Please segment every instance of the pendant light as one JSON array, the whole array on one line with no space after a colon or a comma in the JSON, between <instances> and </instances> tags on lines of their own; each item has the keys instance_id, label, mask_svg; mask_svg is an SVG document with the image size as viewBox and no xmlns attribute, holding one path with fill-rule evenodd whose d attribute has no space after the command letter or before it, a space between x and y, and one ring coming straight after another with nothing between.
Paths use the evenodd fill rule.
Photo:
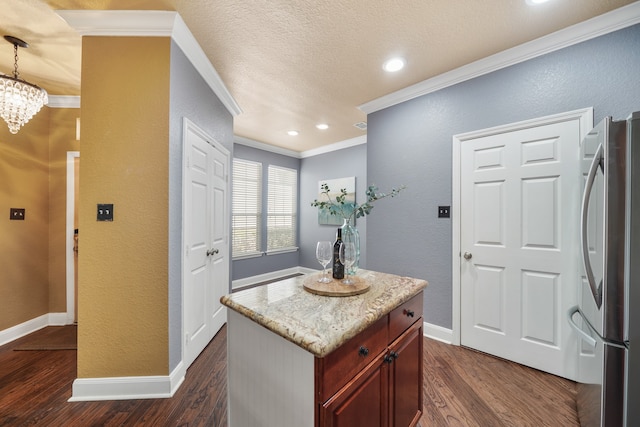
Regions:
<instances>
[{"instance_id":1,"label":"pendant light","mask_svg":"<svg viewBox=\"0 0 640 427\"><path fill-rule=\"evenodd\" d=\"M12 134L16 134L22 126L30 120L42 107L48 103L48 96L46 91L38 86L30 83L19 78L18 67L18 47L28 48L28 44L22 40L13 36L5 35L3 38L14 46L14 68L13 77L8 75L0 74L0 115L8 125L9 129Z\"/></svg>"}]
</instances>

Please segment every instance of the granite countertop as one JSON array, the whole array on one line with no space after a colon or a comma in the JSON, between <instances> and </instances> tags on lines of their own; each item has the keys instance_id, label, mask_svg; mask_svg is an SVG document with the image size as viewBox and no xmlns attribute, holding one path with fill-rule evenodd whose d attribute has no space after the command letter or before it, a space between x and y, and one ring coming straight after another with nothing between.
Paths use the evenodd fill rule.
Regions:
<instances>
[{"instance_id":1,"label":"granite countertop","mask_svg":"<svg viewBox=\"0 0 640 427\"><path fill-rule=\"evenodd\" d=\"M236 292L221 298L221 303L308 351L317 357L324 357L377 320L418 293L429 284L424 280L359 269L356 276L370 284L371 288L366 293L347 297L319 296L303 289L303 281L310 279L308 274ZM318 272L311 275L318 276Z\"/></svg>"}]
</instances>

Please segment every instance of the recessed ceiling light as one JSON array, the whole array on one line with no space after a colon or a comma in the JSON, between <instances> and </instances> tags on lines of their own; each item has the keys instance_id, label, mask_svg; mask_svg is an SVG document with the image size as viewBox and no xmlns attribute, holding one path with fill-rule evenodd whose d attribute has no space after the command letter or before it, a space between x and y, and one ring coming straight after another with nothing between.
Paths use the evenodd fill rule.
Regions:
<instances>
[{"instance_id":1,"label":"recessed ceiling light","mask_svg":"<svg viewBox=\"0 0 640 427\"><path fill-rule=\"evenodd\" d=\"M299 132L295 130L291 130L287 132L288 134L288 135L292 136L296 136L300 133Z\"/></svg>"},{"instance_id":2,"label":"recessed ceiling light","mask_svg":"<svg viewBox=\"0 0 640 427\"><path fill-rule=\"evenodd\" d=\"M387 60L383 65L383 69L388 72L395 72L401 70L403 67L404 69L405 61L403 58L398 57Z\"/></svg>"},{"instance_id":3,"label":"recessed ceiling light","mask_svg":"<svg viewBox=\"0 0 640 427\"><path fill-rule=\"evenodd\" d=\"M329 128L329 125L324 123L320 123L322 124L318 124L317 123L316 128L320 130L325 130Z\"/></svg>"},{"instance_id":4,"label":"recessed ceiling light","mask_svg":"<svg viewBox=\"0 0 640 427\"><path fill-rule=\"evenodd\" d=\"M544 3L550 0L525 0L527 4L532 5L536 5Z\"/></svg>"}]
</instances>

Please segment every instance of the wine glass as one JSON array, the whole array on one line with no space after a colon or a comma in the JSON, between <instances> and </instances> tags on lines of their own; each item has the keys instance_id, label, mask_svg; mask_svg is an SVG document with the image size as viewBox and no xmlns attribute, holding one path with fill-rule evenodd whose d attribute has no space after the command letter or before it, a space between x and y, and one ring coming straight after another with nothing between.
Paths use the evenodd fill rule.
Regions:
<instances>
[{"instance_id":1,"label":"wine glass","mask_svg":"<svg viewBox=\"0 0 640 427\"><path fill-rule=\"evenodd\" d=\"M351 280L349 271L355 262L356 258L356 253L355 246L353 242L342 242L339 249L339 257L340 261L344 266L345 276L346 276L342 283L350 285L356 282L352 278Z\"/></svg>"},{"instance_id":2,"label":"wine glass","mask_svg":"<svg viewBox=\"0 0 640 427\"><path fill-rule=\"evenodd\" d=\"M324 283L328 283L332 281L331 279L326 276L326 268L328 264L331 260L333 255L333 244L329 241L318 241L316 248L316 257L318 261L323 267L323 272L322 277L317 282Z\"/></svg>"}]
</instances>

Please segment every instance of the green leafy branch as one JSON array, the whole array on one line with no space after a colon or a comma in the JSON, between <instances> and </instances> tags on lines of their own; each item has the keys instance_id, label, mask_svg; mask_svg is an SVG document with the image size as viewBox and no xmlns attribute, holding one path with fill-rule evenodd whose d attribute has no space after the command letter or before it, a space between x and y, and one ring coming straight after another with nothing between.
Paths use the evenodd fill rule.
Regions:
<instances>
[{"instance_id":1,"label":"green leafy branch","mask_svg":"<svg viewBox=\"0 0 640 427\"><path fill-rule=\"evenodd\" d=\"M340 189L340 193L336 195L333 201L330 195L330 189L327 183L321 184L321 196L327 200L321 200L315 199L310 206L317 207L323 211L327 212L331 215L339 216L350 222L352 218L358 218L370 214L374 206L373 203L384 198L396 196L407 187L403 185L397 188L392 188L390 192L386 193L378 191L378 187L374 185L370 185L366 191L367 201L361 205L355 203L353 207L346 203L347 192L345 188Z\"/></svg>"}]
</instances>

